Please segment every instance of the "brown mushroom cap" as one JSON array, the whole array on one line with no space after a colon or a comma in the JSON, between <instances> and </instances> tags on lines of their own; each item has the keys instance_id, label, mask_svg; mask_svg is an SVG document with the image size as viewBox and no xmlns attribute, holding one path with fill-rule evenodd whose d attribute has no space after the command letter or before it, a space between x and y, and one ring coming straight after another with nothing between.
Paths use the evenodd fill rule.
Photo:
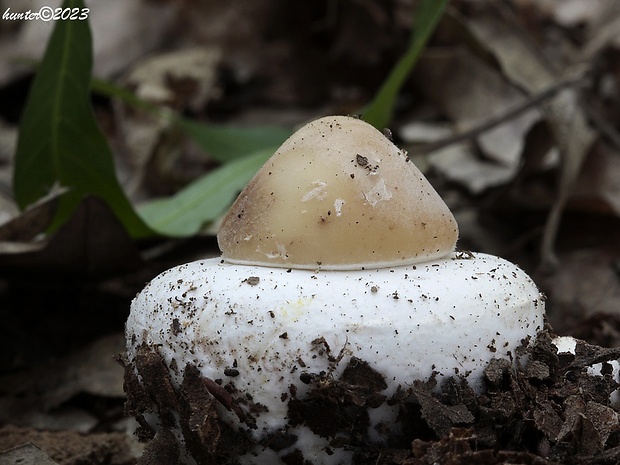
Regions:
<instances>
[{"instance_id":1,"label":"brown mushroom cap","mask_svg":"<svg viewBox=\"0 0 620 465\"><path fill-rule=\"evenodd\" d=\"M403 265L431 260L453 252L458 235L458 226L448 207L416 166L408 160L406 154L372 126L356 118L340 116L323 117L306 125L289 138L264 165L241 193L225 217L218 235L218 242L225 260L234 263L305 269L366 269Z\"/></svg>"}]
</instances>

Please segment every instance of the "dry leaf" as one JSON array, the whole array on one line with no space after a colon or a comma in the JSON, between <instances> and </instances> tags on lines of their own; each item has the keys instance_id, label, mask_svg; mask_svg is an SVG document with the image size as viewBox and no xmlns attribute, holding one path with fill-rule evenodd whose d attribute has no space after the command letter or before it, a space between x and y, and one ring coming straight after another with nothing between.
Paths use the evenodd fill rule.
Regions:
<instances>
[{"instance_id":1,"label":"dry leaf","mask_svg":"<svg viewBox=\"0 0 620 465\"><path fill-rule=\"evenodd\" d=\"M504 10L499 8L488 15L481 15L471 19L469 25L479 40L481 45L485 47L496 57L508 79L532 95L542 92L558 83L561 79L571 75L579 76L583 73L582 69L572 70L566 64L561 73L555 71L548 61ZM551 265L557 262L554 252L554 245L562 212L585 159L597 135L589 126L579 100L579 94L573 89L563 89L544 106L546 118L553 132L562 157L557 198L548 217L542 244L542 256L543 264Z\"/></svg>"},{"instance_id":2,"label":"dry leaf","mask_svg":"<svg viewBox=\"0 0 620 465\"><path fill-rule=\"evenodd\" d=\"M495 114L502 113L525 100L522 93L503 80L501 76L467 49L460 47L456 47L446 50L436 51L430 50L425 53L419 72L419 82L425 94L434 100L453 122L457 132L463 132L479 125ZM532 109L484 133L476 139L485 156L498 163L516 170L519 164L525 133L539 117L538 112Z\"/></svg>"},{"instance_id":3,"label":"dry leaf","mask_svg":"<svg viewBox=\"0 0 620 465\"><path fill-rule=\"evenodd\" d=\"M486 160L482 160L474 154L468 144L452 144L451 146L432 152L428 157L430 165L441 173L449 180L464 186L474 195L479 194L489 188L506 184L513 179L516 171L513 167L509 167Z\"/></svg>"},{"instance_id":4,"label":"dry leaf","mask_svg":"<svg viewBox=\"0 0 620 465\"><path fill-rule=\"evenodd\" d=\"M58 465L58 463L52 460L48 455L35 445L29 442L25 444L15 447L0 453L0 464L5 465L13 464L28 465Z\"/></svg>"},{"instance_id":5,"label":"dry leaf","mask_svg":"<svg viewBox=\"0 0 620 465\"><path fill-rule=\"evenodd\" d=\"M25 448L12 449L11 460L21 460L20 458L31 458L36 461L30 463L38 465L73 465L116 464L133 463L136 457L136 451L132 450L130 437L123 433L95 433L88 435L83 435L74 431L65 431L53 432L24 428L18 428L8 425L0 428L0 450L30 443L41 451L33 450L31 445ZM4 460L6 456L0 454L0 464L5 465ZM7 464L23 464L18 461L8 461Z\"/></svg>"},{"instance_id":6,"label":"dry leaf","mask_svg":"<svg viewBox=\"0 0 620 465\"><path fill-rule=\"evenodd\" d=\"M210 99L217 95L216 81L217 77L217 69L220 63L222 54L219 48L198 47L177 50L149 57L135 64L123 79L124 86L130 88L136 96L145 101L174 108L180 110L188 108L196 112L200 111Z\"/></svg>"},{"instance_id":7,"label":"dry leaf","mask_svg":"<svg viewBox=\"0 0 620 465\"><path fill-rule=\"evenodd\" d=\"M109 274L136 269L142 265L142 260L134 243L117 218L104 201L96 197L85 197L69 220L43 242L12 242L10 239L20 234L29 234L41 225L50 213L47 202L41 206L42 211L36 210L32 212L33 218L29 218L27 213L15 220L21 222L15 231L11 222L0 229L10 235L2 246L5 252L0 254L0 271L7 272L14 276L36 272L43 274L48 273L56 276L60 274L86 276L105 276Z\"/></svg>"},{"instance_id":8,"label":"dry leaf","mask_svg":"<svg viewBox=\"0 0 620 465\"><path fill-rule=\"evenodd\" d=\"M599 16L606 8L611 3L615 3L607 0L564 0L556 1L552 13L553 19L559 24L565 27L574 27L589 23Z\"/></svg>"},{"instance_id":9,"label":"dry leaf","mask_svg":"<svg viewBox=\"0 0 620 465\"><path fill-rule=\"evenodd\" d=\"M168 52L144 59L136 64L122 80L122 85L129 89L144 101L171 109L179 113L190 110L199 114L209 101L218 97L220 92L217 82L219 65L221 64L222 49L210 47L195 47ZM175 191L179 184L189 181L177 173L178 165L187 165L179 162L185 148L183 136L167 117L157 116L140 111L119 102L115 107L123 145L126 149L123 157L118 160L122 172L128 179L125 183L130 196L134 198L147 180L150 187L157 186L153 193L160 195Z\"/></svg>"},{"instance_id":10,"label":"dry leaf","mask_svg":"<svg viewBox=\"0 0 620 465\"><path fill-rule=\"evenodd\" d=\"M560 253L562 265L554 274L546 276L537 276L537 281L553 303L548 310L548 318L553 327L559 332L566 331L587 317L600 313L616 315L620 314L620 282L615 264L620 258L620 252L619 248L604 247L595 249L583 249ZM579 231L574 232L580 237Z\"/></svg>"},{"instance_id":11,"label":"dry leaf","mask_svg":"<svg viewBox=\"0 0 620 465\"><path fill-rule=\"evenodd\" d=\"M95 75L107 78L123 70L126 66L137 58L144 55L162 44L178 12L177 2L151 2L139 0L90 0L86 3L89 10L89 20L93 35L94 69ZM19 21L16 30L0 46L0 50L5 49L5 56L40 60L55 21ZM26 71L30 71L30 67L18 67L6 59L0 62L0 85L8 82ZM59 6L59 2L55 5L45 0L30 0L19 2L11 2L11 12L39 11L44 6L53 8Z\"/></svg>"},{"instance_id":12,"label":"dry leaf","mask_svg":"<svg viewBox=\"0 0 620 465\"><path fill-rule=\"evenodd\" d=\"M571 206L589 211L620 216L620 154L608 145L599 142L585 161L578 179L572 191L570 200Z\"/></svg>"},{"instance_id":13,"label":"dry leaf","mask_svg":"<svg viewBox=\"0 0 620 465\"><path fill-rule=\"evenodd\" d=\"M124 351L125 343L122 333L100 339L89 346L57 361L38 366L29 371L11 375L6 375L0 378L0 423L11 423L15 425L28 426L44 429L71 429L87 432L98 422L90 413L72 408L60 408L62 404L79 394L86 393L95 396L111 398L124 398L123 385L123 368L115 361L115 355Z\"/></svg>"}]
</instances>

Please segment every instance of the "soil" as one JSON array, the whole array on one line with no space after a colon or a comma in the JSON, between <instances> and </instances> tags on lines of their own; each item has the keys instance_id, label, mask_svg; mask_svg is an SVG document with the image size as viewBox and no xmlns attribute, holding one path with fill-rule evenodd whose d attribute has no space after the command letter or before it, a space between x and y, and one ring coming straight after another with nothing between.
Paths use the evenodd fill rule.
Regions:
<instances>
[{"instance_id":1,"label":"soil","mask_svg":"<svg viewBox=\"0 0 620 465\"><path fill-rule=\"evenodd\" d=\"M125 433L98 433L85 435L74 431L38 431L31 428L21 428L8 425L0 428L0 450L12 449L30 443L36 444L39 448L46 451L58 464L99 464L108 463L118 465L129 465L136 462L131 452L129 443ZM0 454L0 463L4 464L2 456ZM18 461L13 463L22 463Z\"/></svg>"},{"instance_id":2,"label":"soil","mask_svg":"<svg viewBox=\"0 0 620 465\"><path fill-rule=\"evenodd\" d=\"M215 382L201 377L197 368L187 365L181 388L175 389L168 369L156 348L141 346L135 365L126 364L125 381L128 394L127 412L138 417L142 437L151 440L139 464L151 464L154 457L166 457L166 463L181 463L182 446L173 433L181 428L191 455L203 464L235 464L235 458L258 444L278 452L288 447L280 460L287 465L307 465L311 463L295 445L297 438L288 432L289 427L306 426L315 434L329 440L329 448L354 450L353 465L499 464L504 463L542 464L608 464L620 461L620 437L618 413L610 404L610 397L617 388L609 362L620 357L620 349L606 349L579 341L574 355L558 354L549 331L539 333L535 345L523 346L514 363L500 359L492 360L485 371L486 393L477 396L464 379L454 378L443 383L439 389L434 378L424 382L412 379L411 387L399 390L389 399L380 393L387 387L382 375L369 367L366 362L352 357L340 378L312 377L306 381L313 386L306 396L299 398L293 390L288 403L288 426L256 443L247 432L253 425L252 417L245 414L247 401L230 384L223 387ZM368 439L369 411L385 403L399 406L398 425L382 425L389 438L387 445L378 446ZM242 427L234 430L218 417L217 404L237 413ZM157 433L146 421L143 414L155 412L161 417L162 427ZM602 376L590 375L587 367L601 362ZM138 382L137 372L144 382Z\"/></svg>"}]
</instances>

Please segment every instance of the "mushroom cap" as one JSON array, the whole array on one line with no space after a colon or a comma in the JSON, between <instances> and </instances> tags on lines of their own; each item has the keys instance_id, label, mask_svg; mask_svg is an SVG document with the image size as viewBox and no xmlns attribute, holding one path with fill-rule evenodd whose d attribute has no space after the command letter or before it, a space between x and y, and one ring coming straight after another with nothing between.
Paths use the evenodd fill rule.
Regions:
<instances>
[{"instance_id":1,"label":"mushroom cap","mask_svg":"<svg viewBox=\"0 0 620 465\"><path fill-rule=\"evenodd\" d=\"M218 235L218 242L225 260L232 263L307 269L355 269L388 267L432 260L453 252L458 236L458 226L448 207L421 172L398 147L372 126L357 118L341 116L331 116L319 119L304 126L289 138L264 165L241 193L225 217Z\"/></svg>"}]
</instances>

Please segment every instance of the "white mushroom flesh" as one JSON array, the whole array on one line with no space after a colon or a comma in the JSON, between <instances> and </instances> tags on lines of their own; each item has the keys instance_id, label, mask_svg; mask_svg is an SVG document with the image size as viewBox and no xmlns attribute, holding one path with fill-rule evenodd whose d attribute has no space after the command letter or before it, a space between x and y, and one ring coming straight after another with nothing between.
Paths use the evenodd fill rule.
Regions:
<instances>
[{"instance_id":1,"label":"white mushroom flesh","mask_svg":"<svg viewBox=\"0 0 620 465\"><path fill-rule=\"evenodd\" d=\"M405 388L416 380L428 378L434 370L441 379L455 375L465 375L476 390L482 390L482 371L492 357L511 358L522 341L534 336L543 328L544 305L542 296L530 278L514 264L493 256L480 254L468 258L453 254L440 260L411 266L349 272L337 271L321 272L229 264L219 259L197 261L166 271L152 281L134 300L127 326L130 362L143 342L157 348L168 365L178 367L172 378L180 385L185 365L196 365L205 378L233 384L241 395L249 394L254 401L269 410L258 415L255 438L286 425L290 386L295 385L301 398L308 389L308 376L339 376L352 356L365 361L386 379L386 395L392 395L399 385ZM384 404L371 414L375 422L395 420L395 412ZM222 408L220 415L232 424L239 423L234 414ZM317 454L322 451L312 448L303 452Z\"/></svg>"}]
</instances>

